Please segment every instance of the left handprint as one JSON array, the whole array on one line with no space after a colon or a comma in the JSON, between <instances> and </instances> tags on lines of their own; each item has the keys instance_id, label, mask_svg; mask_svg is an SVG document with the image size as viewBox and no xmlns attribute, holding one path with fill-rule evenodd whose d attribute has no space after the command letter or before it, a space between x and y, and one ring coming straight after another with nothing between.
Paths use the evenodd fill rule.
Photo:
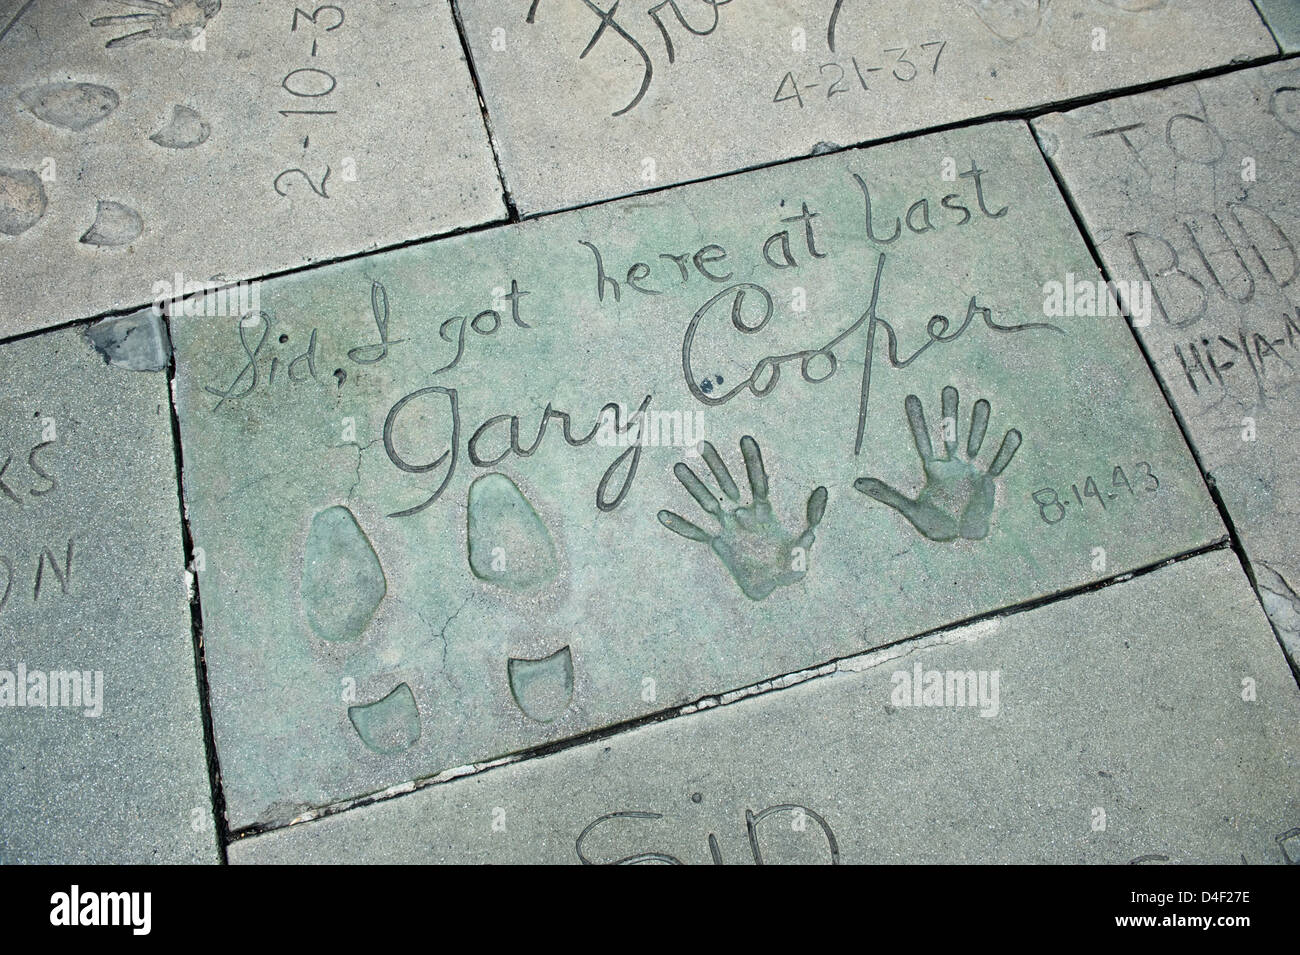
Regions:
<instances>
[{"instance_id":1,"label":"left handprint","mask_svg":"<svg viewBox=\"0 0 1300 955\"><path fill-rule=\"evenodd\" d=\"M814 530L824 516L828 491L819 485L811 494L806 505L806 527L798 536L788 531L776 517L768 498L768 481L758 444L752 436L746 435L739 442L752 495L752 504L742 506L738 487L715 448L707 441L701 442L701 455L730 506L725 506L688 465L679 462L674 468L674 474L705 512L719 522L719 532L711 534L672 511L660 510L657 518L666 528L688 539L708 544L747 596L754 600L762 600L779 587L795 583L806 575L809 550L814 541Z\"/></svg>"}]
</instances>

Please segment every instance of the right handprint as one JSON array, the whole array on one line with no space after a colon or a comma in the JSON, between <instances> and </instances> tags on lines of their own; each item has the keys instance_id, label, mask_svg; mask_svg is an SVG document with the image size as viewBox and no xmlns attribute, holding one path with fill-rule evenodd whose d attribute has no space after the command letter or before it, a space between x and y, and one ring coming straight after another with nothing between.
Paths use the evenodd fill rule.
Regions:
<instances>
[{"instance_id":1,"label":"right handprint","mask_svg":"<svg viewBox=\"0 0 1300 955\"><path fill-rule=\"evenodd\" d=\"M984 471L974 462L984 442L990 415L990 404L981 398L973 407L964 457L958 455L959 441L957 421L958 390L949 385L942 390L944 457L936 457L920 400L916 395L907 395L904 405L917 450L922 460L926 478L924 487L915 499L906 497L894 488L875 478L862 477L853 483L856 489L896 510L909 520L925 537L939 542L962 538L978 540L988 535L990 518L995 502L995 480L1009 464L1022 441L1020 431L1013 429L1007 431L994 458Z\"/></svg>"}]
</instances>

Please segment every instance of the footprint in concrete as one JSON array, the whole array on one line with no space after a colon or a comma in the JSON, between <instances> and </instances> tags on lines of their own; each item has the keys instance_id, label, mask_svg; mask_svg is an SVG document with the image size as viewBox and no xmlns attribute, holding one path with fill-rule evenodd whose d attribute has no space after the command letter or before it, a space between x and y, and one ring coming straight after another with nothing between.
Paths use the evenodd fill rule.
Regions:
<instances>
[{"instance_id":1,"label":"footprint in concrete","mask_svg":"<svg viewBox=\"0 0 1300 955\"><path fill-rule=\"evenodd\" d=\"M325 641L353 641L358 640L386 593L386 578L373 547L351 511L346 506L333 506L321 511L314 516L306 539L301 584L302 605L309 625L315 634Z\"/></svg>"},{"instance_id":2,"label":"footprint in concrete","mask_svg":"<svg viewBox=\"0 0 1300 955\"><path fill-rule=\"evenodd\" d=\"M19 94L19 101L37 117L48 124L76 131L83 130L103 120L119 105L120 99L116 91L108 87L92 83L54 82L26 89Z\"/></svg>"},{"instance_id":3,"label":"footprint in concrete","mask_svg":"<svg viewBox=\"0 0 1300 955\"><path fill-rule=\"evenodd\" d=\"M572 699L574 683L573 663L570 648L566 646L548 656L537 660L509 658L507 667L510 689L515 702L529 718L547 724L559 717L568 707Z\"/></svg>"},{"instance_id":4,"label":"footprint in concrete","mask_svg":"<svg viewBox=\"0 0 1300 955\"><path fill-rule=\"evenodd\" d=\"M30 229L45 213L47 206L47 196L42 182L37 174L32 171L0 167L0 233L10 236L16 236Z\"/></svg>"},{"instance_id":5,"label":"footprint in concrete","mask_svg":"<svg viewBox=\"0 0 1300 955\"><path fill-rule=\"evenodd\" d=\"M551 536L537 513L514 482L504 474L490 473L477 478L471 485L468 494L468 558L471 570L480 580L513 590L523 590L538 586L554 578L559 568Z\"/></svg>"},{"instance_id":6,"label":"footprint in concrete","mask_svg":"<svg viewBox=\"0 0 1300 955\"><path fill-rule=\"evenodd\" d=\"M137 211L122 203L111 200L98 200L94 224L78 239L80 243L97 247L119 247L134 241L143 232L143 220Z\"/></svg>"},{"instance_id":7,"label":"footprint in concrete","mask_svg":"<svg viewBox=\"0 0 1300 955\"><path fill-rule=\"evenodd\" d=\"M348 715L359 737L367 748L380 755L392 755L408 749L421 737L420 715L412 691L407 683L402 682L383 698L367 704L349 706Z\"/></svg>"},{"instance_id":8,"label":"footprint in concrete","mask_svg":"<svg viewBox=\"0 0 1300 955\"><path fill-rule=\"evenodd\" d=\"M149 137L151 141L160 146L171 149L189 149L205 143L210 135L211 127L195 109L182 105L173 105L170 123Z\"/></svg>"}]
</instances>

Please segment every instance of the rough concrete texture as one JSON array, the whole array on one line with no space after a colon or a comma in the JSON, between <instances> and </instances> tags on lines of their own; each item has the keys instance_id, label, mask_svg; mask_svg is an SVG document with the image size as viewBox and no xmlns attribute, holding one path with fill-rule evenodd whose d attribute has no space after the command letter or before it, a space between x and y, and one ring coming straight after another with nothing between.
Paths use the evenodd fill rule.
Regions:
<instances>
[{"instance_id":1,"label":"rough concrete texture","mask_svg":"<svg viewBox=\"0 0 1300 955\"><path fill-rule=\"evenodd\" d=\"M172 297L178 294L503 218L505 211L481 112L447 5L401 0L297 8L294 3L185 0L132 4L103 0L27 3L0 3L0 337Z\"/></svg>"},{"instance_id":2,"label":"rough concrete texture","mask_svg":"<svg viewBox=\"0 0 1300 955\"><path fill-rule=\"evenodd\" d=\"M726 4L703 0L624 0L615 11L593 0L545 0L507 4L464 1L458 4L509 190L524 214L566 207L816 152L825 144L857 144L904 132L1088 95L1277 53L1276 46L1249 0L794 0L752 0Z\"/></svg>"},{"instance_id":3,"label":"rough concrete texture","mask_svg":"<svg viewBox=\"0 0 1300 955\"><path fill-rule=\"evenodd\" d=\"M1300 52L1300 4L1295 0L1255 0L1256 5L1274 35L1283 52Z\"/></svg>"},{"instance_id":4,"label":"rough concrete texture","mask_svg":"<svg viewBox=\"0 0 1300 955\"><path fill-rule=\"evenodd\" d=\"M1172 418L1122 318L1046 316L1044 283L1097 274L1026 126L1015 121L819 159L351 262L264 284L261 311L239 318L180 317L172 321L187 496L195 542L208 558L200 577L217 743L232 828L282 823L316 807L644 715L1158 561L1220 539L1225 533Z\"/></svg>"},{"instance_id":5,"label":"rough concrete texture","mask_svg":"<svg viewBox=\"0 0 1300 955\"><path fill-rule=\"evenodd\" d=\"M0 747L0 862L79 863L216 862L217 852L184 565L166 376L108 366L79 330L71 329L0 346L6 385L0 392Z\"/></svg>"},{"instance_id":6,"label":"rough concrete texture","mask_svg":"<svg viewBox=\"0 0 1300 955\"><path fill-rule=\"evenodd\" d=\"M1293 423L1300 382L1295 369L1300 352L1300 262L1295 243L1300 234L1300 158L1300 69L1283 62L1039 119L1035 128L1080 211L1111 277L1151 304L1149 320L1136 328L1246 549L1261 597L1293 660L1300 661L1300 555L1294 545L1300 528L1300 440Z\"/></svg>"},{"instance_id":7,"label":"rough concrete texture","mask_svg":"<svg viewBox=\"0 0 1300 955\"><path fill-rule=\"evenodd\" d=\"M837 671L779 691L668 721L232 844L232 863L443 863L783 862L900 863L1282 863L1295 860L1300 803L1294 782L1300 767L1300 694L1234 555L1219 550L1101 590L843 662Z\"/></svg>"}]
</instances>

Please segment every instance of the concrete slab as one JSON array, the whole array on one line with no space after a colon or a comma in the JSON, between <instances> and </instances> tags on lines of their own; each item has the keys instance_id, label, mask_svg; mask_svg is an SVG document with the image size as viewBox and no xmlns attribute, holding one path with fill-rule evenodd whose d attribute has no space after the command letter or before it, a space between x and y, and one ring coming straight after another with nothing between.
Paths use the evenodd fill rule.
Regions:
<instances>
[{"instance_id":1,"label":"concrete slab","mask_svg":"<svg viewBox=\"0 0 1300 955\"><path fill-rule=\"evenodd\" d=\"M304 7L287 1L164 0L160 3L5 0L0 12L0 337L113 310L132 308L205 286L252 277L502 218L505 208L481 113L447 4L397 0Z\"/></svg>"},{"instance_id":2,"label":"concrete slab","mask_svg":"<svg viewBox=\"0 0 1300 955\"><path fill-rule=\"evenodd\" d=\"M743 4L708 0L627 0L617 5L597 0L534 0L527 4L458 3L509 189L524 214L567 207L817 152L828 144L857 144L906 132L1102 92L1277 53L1275 45L1249 0L864 0L747 0Z\"/></svg>"},{"instance_id":3,"label":"concrete slab","mask_svg":"<svg viewBox=\"0 0 1300 955\"><path fill-rule=\"evenodd\" d=\"M218 860L181 539L167 377L110 365L80 330L65 330L0 346L7 384L0 395L0 759L0 863L198 863Z\"/></svg>"},{"instance_id":4,"label":"concrete slab","mask_svg":"<svg viewBox=\"0 0 1300 955\"><path fill-rule=\"evenodd\" d=\"M1002 123L828 157L388 253L264 283L259 312L173 317L188 514L207 563L200 580L218 752L232 827L279 824L320 806L627 720L1142 566L1222 538L1224 531L1158 389L1122 318L1045 316L1044 283L1098 275L1025 124Z\"/></svg>"},{"instance_id":5,"label":"concrete slab","mask_svg":"<svg viewBox=\"0 0 1300 955\"><path fill-rule=\"evenodd\" d=\"M1294 662L1300 660L1300 561L1294 542L1300 531L1300 442L1292 423L1300 386L1300 263L1295 244L1300 235L1300 158L1300 67L1281 63L1109 102L1037 121L1036 129L1081 212L1111 276L1151 302L1150 322L1137 329L1245 546L1261 596Z\"/></svg>"},{"instance_id":6,"label":"concrete slab","mask_svg":"<svg viewBox=\"0 0 1300 955\"><path fill-rule=\"evenodd\" d=\"M1293 0L1255 0L1257 8L1271 30L1284 52L1300 52L1300 4Z\"/></svg>"},{"instance_id":7,"label":"concrete slab","mask_svg":"<svg viewBox=\"0 0 1300 955\"><path fill-rule=\"evenodd\" d=\"M837 671L786 689L689 715L231 844L234 863L544 863L682 862L1001 863L1292 863L1300 802L1295 783L1300 764L1300 695L1233 553L1223 549L1094 592L843 662Z\"/></svg>"}]
</instances>

